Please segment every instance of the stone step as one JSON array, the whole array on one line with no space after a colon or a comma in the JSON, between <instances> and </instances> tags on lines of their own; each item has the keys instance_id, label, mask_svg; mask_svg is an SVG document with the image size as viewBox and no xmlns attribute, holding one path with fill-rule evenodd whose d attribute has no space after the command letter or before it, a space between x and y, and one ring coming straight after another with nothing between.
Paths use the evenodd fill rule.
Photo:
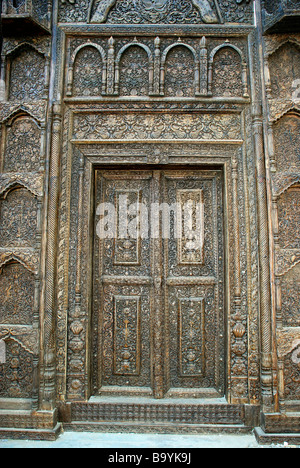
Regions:
<instances>
[{"instance_id":1,"label":"stone step","mask_svg":"<svg viewBox=\"0 0 300 468\"><path fill-rule=\"evenodd\" d=\"M294 413L289 413L267 414L262 414L262 426L265 433L275 434L278 433L298 433L300 438L300 413L292 412Z\"/></svg>"},{"instance_id":2,"label":"stone step","mask_svg":"<svg viewBox=\"0 0 300 468\"><path fill-rule=\"evenodd\" d=\"M161 403L156 401L149 403L142 403L130 404L125 402L105 403L77 402L71 403L70 408L69 420L65 422L85 422L92 423L96 422L109 423L114 423L155 424L159 423L193 425L244 425L245 419L245 411L243 405L218 404L198 404L195 402L187 404L185 403Z\"/></svg>"},{"instance_id":3,"label":"stone step","mask_svg":"<svg viewBox=\"0 0 300 468\"><path fill-rule=\"evenodd\" d=\"M85 432L114 433L123 433L170 434L188 434L192 435L207 434L247 434L252 432L253 428L245 426L241 424L197 424L167 423L157 422L153 423L137 422L102 422L80 421L75 421L71 423L64 423L64 431Z\"/></svg>"}]
</instances>

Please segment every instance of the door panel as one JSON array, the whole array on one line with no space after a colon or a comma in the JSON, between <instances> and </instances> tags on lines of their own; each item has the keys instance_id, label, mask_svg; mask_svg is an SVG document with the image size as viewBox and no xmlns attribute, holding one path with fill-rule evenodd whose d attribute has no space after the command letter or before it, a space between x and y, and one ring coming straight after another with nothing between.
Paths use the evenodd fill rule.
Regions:
<instances>
[{"instance_id":1,"label":"door panel","mask_svg":"<svg viewBox=\"0 0 300 468\"><path fill-rule=\"evenodd\" d=\"M96 172L96 221L94 283L94 393L112 392L117 393L152 393L157 399L168 395L183 396L193 394L224 392L224 362L223 237L222 176L218 171L114 171ZM110 238L100 239L99 218L103 219L112 205L115 209L115 218L109 227L114 234Z\"/></svg>"},{"instance_id":2,"label":"door panel","mask_svg":"<svg viewBox=\"0 0 300 468\"><path fill-rule=\"evenodd\" d=\"M97 337L95 346L97 357L96 374L97 390L106 391L128 391L132 388L151 388L151 334L150 311L151 283L151 264L150 260L151 246L149 238L141 238L139 215L137 203L149 206L152 172L123 172L109 171L96 174L96 242L95 295L95 304ZM100 225L101 219L105 221Z\"/></svg>"},{"instance_id":3,"label":"door panel","mask_svg":"<svg viewBox=\"0 0 300 468\"><path fill-rule=\"evenodd\" d=\"M178 173L164 172L164 189L165 201L171 206L176 200L181 209L182 215L180 221L184 218L185 206L194 207L189 210L189 217L185 217L184 229L181 229L180 238L176 239L176 231L173 218L171 224L171 238L165 242L165 270L166 286L165 290L168 340L169 385L172 393L184 394L187 388L196 393L202 389L216 389L220 394L224 392L224 358L223 275L223 229L222 184L221 174L217 172L190 171Z\"/></svg>"}]
</instances>

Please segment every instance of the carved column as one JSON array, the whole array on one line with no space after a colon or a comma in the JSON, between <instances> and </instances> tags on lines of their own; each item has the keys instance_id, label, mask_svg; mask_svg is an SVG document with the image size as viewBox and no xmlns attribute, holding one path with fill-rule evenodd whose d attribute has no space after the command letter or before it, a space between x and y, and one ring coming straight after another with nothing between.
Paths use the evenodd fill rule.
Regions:
<instances>
[{"instance_id":1,"label":"carved column","mask_svg":"<svg viewBox=\"0 0 300 468\"><path fill-rule=\"evenodd\" d=\"M3 55L1 57L1 61L0 80L0 101L5 101L6 99L6 57L7 56Z\"/></svg>"},{"instance_id":2,"label":"carved column","mask_svg":"<svg viewBox=\"0 0 300 468\"><path fill-rule=\"evenodd\" d=\"M107 94L109 95L113 95L114 93L114 77L115 79L114 72L114 62L115 56L114 41L113 37L111 37L108 42L108 46L107 67Z\"/></svg>"},{"instance_id":3,"label":"carved column","mask_svg":"<svg viewBox=\"0 0 300 468\"><path fill-rule=\"evenodd\" d=\"M272 342L272 324L271 319L272 315L271 292L270 258L269 243L269 234L267 188L264 149L262 107L260 102L255 102L252 109L253 123L254 145L256 161L256 181L257 191L258 225L259 253L260 279L260 314L261 336L261 374L262 396L263 409L266 411L272 410L273 404Z\"/></svg>"},{"instance_id":4,"label":"carved column","mask_svg":"<svg viewBox=\"0 0 300 468\"><path fill-rule=\"evenodd\" d=\"M234 276L235 280L234 293L234 313L232 317L233 327L234 343L232 347L234 363L233 364L233 369L238 368L245 368L245 363L243 357L247 349L247 346L244 341L244 337L246 333L246 328L243 322L242 305L241 272L241 257L240 253L241 249L240 240L240 224L239 217L238 194L238 159L234 156L232 163L233 204L233 221L235 245L234 252ZM245 380L240 378L239 374L235 375L234 369L232 374L232 379L236 379L234 383L235 392L233 397L241 402L247 402L247 385L245 385Z\"/></svg>"},{"instance_id":5,"label":"carved column","mask_svg":"<svg viewBox=\"0 0 300 468\"><path fill-rule=\"evenodd\" d=\"M164 329L162 286L162 241L160 234L157 238L153 239L152 254L152 275L154 280L153 297L153 320L152 324L153 336L153 361L152 365L153 371L153 389L155 398L160 399L164 397L164 364L163 360L164 353L163 348L164 344L163 327ZM159 171L155 171L153 176L152 195L152 203L160 205L160 179L161 175Z\"/></svg>"},{"instance_id":6,"label":"carved column","mask_svg":"<svg viewBox=\"0 0 300 468\"><path fill-rule=\"evenodd\" d=\"M53 105L53 119L51 149L51 155L49 175L49 192L47 234L46 259L45 288L44 336L44 385L42 389L41 405L41 409L46 410L53 410L55 407L55 335L56 310L56 302L55 298L56 292L56 260L58 225L59 184L60 170L61 142L61 107L58 103Z\"/></svg>"},{"instance_id":7,"label":"carved column","mask_svg":"<svg viewBox=\"0 0 300 468\"><path fill-rule=\"evenodd\" d=\"M153 95L159 96L160 92L160 65L161 57L160 44L161 42L159 37L156 37L155 42L154 40L155 45L154 62L154 80L153 91Z\"/></svg>"},{"instance_id":8,"label":"carved column","mask_svg":"<svg viewBox=\"0 0 300 468\"><path fill-rule=\"evenodd\" d=\"M82 378L85 373L81 363L84 362L84 356L82 359L82 355L85 351L85 341L84 331L86 327L85 313L82 309L81 273L81 259L83 244L82 240L83 220L83 191L84 169L84 158L81 154L80 158L78 190L78 204L77 221L78 219L77 236L76 265L75 303L74 307L70 314L70 337L70 352L69 361L70 369L69 376L70 380L69 391L69 398L77 400L82 400L83 386Z\"/></svg>"},{"instance_id":9,"label":"carved column","mask_svg":"<svg viewBox=\"0 0 300 468\"><path fill-rule=\"evenodd\" d=\"M203 37L200 42L200 95L203 96L207 96L208 92L208 56L207 45L207 41L205 37Z\"/></svg>"}]
</instances>

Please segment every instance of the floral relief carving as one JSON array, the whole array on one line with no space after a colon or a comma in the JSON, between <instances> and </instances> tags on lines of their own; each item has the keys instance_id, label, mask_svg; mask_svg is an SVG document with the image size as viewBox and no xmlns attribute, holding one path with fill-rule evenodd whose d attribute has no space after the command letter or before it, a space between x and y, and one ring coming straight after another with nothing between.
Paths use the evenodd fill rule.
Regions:
<instances>
[{"instance_id":1,"label":"floral relief carving","mask_svg":"<svg viewBox=\"0 0 300 468\"><path fill-rule=\"evenodd\" d=\"M300 48L295 44L288 42L280 47L275 53L270 56L269 61L271 80L271 95L273 99L292 100L293 84L295 80L299 79L300 59Z\"/></svg>"},{"instance_id":2,"label":"floral relief carving","mask_svg":"<svg viewBox=\"0 0 300 468\"><path fill-rule=\"evenodd\" d=\"M120 95L127 96L145 96L149 94L149 62L147 54L145 50L138 46L130 46L123 54L120 63Z\"/></svg>"},{"instance_id":3,"label":"floral relief carving","mask_svg":"<svg viewBox=\"0 0 300 468\"><path fill-rule=\"evenodd\" d=\"M286 192L282 194L278 201L279 234L279 244L282 249L300 249L300 188L297 186L290 189Z\"/></svg>"},{"instance_id":4,"label":"floral relief carving","mask_svg":"<svg viewBox=\"0 0 300 468\"><path fill-rule=\"evenodd\" d=\"M281 282L282 298L282 311L284 326L291 327L300 327L300 265L297 265L283 277Z\"/></svg>"},{"instance_id":5,"label":"floral relief carving","mask_svg":"<svg viewBox=\"0 0 300 468\"><path fill-rule=\"evenodd\" d=\"M165 66L165 96L190 97L195 96L195 61L192 53L185 46L176 46L168 54Z\"/></svg>"},{"instance_id":6,"label":"floral relief carving","mask_svg":"<svg viewBox=\"0 0 300 468\"><path fill-rule=\"evenodd\" d=\"M235 50L230 47L222 47L216 54L214 58L213 69L213 85L212 90L213 96L233 97L238 96L242 97L244 93L242 78L242 68L241 57Z\"/></svg>"},{"instance_id":7,"label":"floral relief carving","mask_svg":"<svg viewBox=\"0 0 300 468\"><path fill-rule=\"evenodd\" d=\"M6 364L0 364L0 397L5 398L32 398L33 394L33 370L34 366L33 361L33 355L24 349L18 342L13 339L8 339L6 342Z\"/></svg>"},{"instance_id":8,"label":"floral relief carving","mask_svg":"<svg viewBox=\"0 0 300 468\"><path fill-rule=\"evenodd\" d=\"M25 188L20 186L14 187L0 199L0 247L35 247L37 228L37 214L38 210L36 197Z\"/></svg>"},{"instance_id":9,"label":"floral relief carving","mask_svg":"<svg viewBox=\"0 0 300 468\"><path fill-rule=\"evenodd\" d=\"M100 96L102 91L102 68L103 66L100 54L93 46L86 46L79 51L76 58L74 68L73 91L74 96Z\"/></svg>"},{"instance_id":10,"label":"floral relief carving","mask_svg":"<svg viewBox=\"0 0 300 468\"><path fill-rule=\"evenodd\" d=\"M41 137L41 129L34 119L25 115L14 120L12 124L7 127L6 136L6 144L4 160L4 172L16 172L20 171L27 172L32 172L39 171L40 167Z\"/></svg>"},{"instance_id":11,"label":"floral relief carving","mask_svg":"<svg viewBox=\"0 0 300 468\"><path fill-rule=\"evenodd\" d=\"M80 114L75 116L74 123L74 138L78 140L101 140L120 139L124 140L163 139L189 139L216 140L220 139L237 140L241 138L240 121L240 116L232 114L215 115L203 114L204 115L190 114L183 115L177 114L159 114L155 115L151 114L145 116L141 114L126 114L124 113L107 115L103 114Z\"/></svg>"},{"instance_id":12,"label":"floral relief carving","mask_svg":"<svg viewBox=\"0 0 300 468\"><path fill-rule=\"evenodd\" d=\"M9 99L12 101L32 101L42 99L45 88L45 60L43 56L33 48L28 46L29 47L23 47L15 53L11 59L9 89Z\"/></svg>"},{"instance_id":13,"label":"floral relief carving","mask_svg":"<svg viewBox=\"0 0 300 468\"><path fill-rule=\"evenodd\" d=\"M0 272L1 297L0 306L0 324L28 325L32 325L33 321L33 309L34 287L34 274L18 262L13 261L1 267Z\"/></svg>"},{"instance_id":14,"label":"floral relief carving","mask_svg":"<svg viewBox=\"0 0 300 468\"><path fill-rule=\"evenodd\" d=\"M299 142L300 128L300 115L289 113L281 118L279 121L274 124L273 129L277 169L278 171L287 172L297 172L297 168L300 169L300 146Z\"/></svg>"}]
</instances>

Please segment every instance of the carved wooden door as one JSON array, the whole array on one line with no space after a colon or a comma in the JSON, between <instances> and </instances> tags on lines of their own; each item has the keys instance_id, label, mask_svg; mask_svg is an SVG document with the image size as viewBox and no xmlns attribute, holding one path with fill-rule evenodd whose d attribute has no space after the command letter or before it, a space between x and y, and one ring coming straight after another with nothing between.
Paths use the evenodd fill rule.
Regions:
<instances>
[{"instance_id":1,"label":"carved wooden door","mask_svg":"<svg viewBox=\"0 0 300 468\"><path fill-rule=\"evenodd\" d=\"M94 335L93 354L94 392L104 394L119 394L152 395L157 398L180 396L215 396L224 393L224 364L223 241L222 175L219 171L180 170L112 171L96 172L95 260L94 273Z\"/></svg>"}]
</instances>

